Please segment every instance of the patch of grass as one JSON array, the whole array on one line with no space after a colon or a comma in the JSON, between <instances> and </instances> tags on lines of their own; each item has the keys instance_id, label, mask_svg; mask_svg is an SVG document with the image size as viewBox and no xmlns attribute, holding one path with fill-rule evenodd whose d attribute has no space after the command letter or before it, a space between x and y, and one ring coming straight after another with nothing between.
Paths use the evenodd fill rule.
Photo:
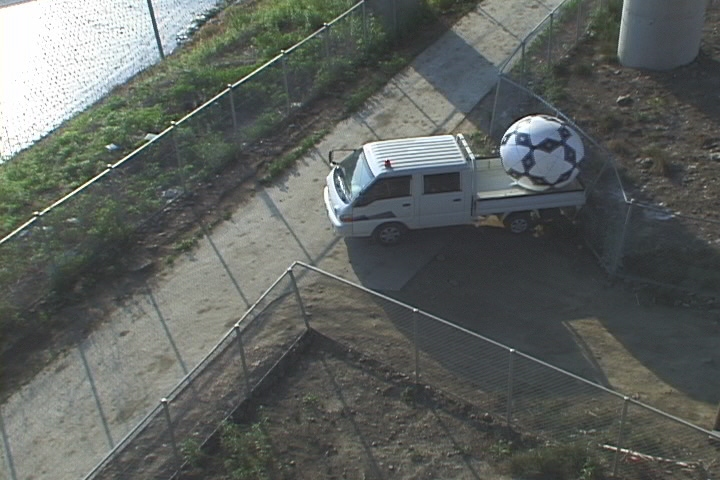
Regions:
<instances>
[{"instance_id":1,"label":"patch of grass","mask_svg":"<svg viewBox=\"0 0 720 480\"><path fill-rule=\"evenodd\" d=\"M474 154L478 156L490 156L498 154L498 146L489 135L481 131L477 131L465 136Z\"/></svg>"},{"instance_id":2,"label":"patch of grass","mask_svg":"<svg viewBox=\"0 0 720 480\"><path fill-rule=\"evenodd\" d=\"M320 400L318 396L313 394L308 394L303 397L302 401L303 405L309 408L316 409L320 408Z\"/></svg>"},{"instance_id":3,"label":"patch of grass","mask_svg":"<svg viewBox=\"0 0 720 480\"><path fill-rule=\"evenodd\" d=\"M187 238L179 241L174 245L173 250L177 253L185 253L191 251L198 243L196 238Z\"/></svg>"},{"instance_id":4,"label":"patch of grass","mask_svg":"<svg viewBox=\"0 0 720 480\"><path fill-rule=\"evenodd\" d=\"M656 115L651 112L642 110L634 110L632 113L634 120L641 123L647 123L652 122L656 120Z\"/></svg>"},{"instance_id":5,"label":"patch of grass","mask_svg":"<svg viewBox=\"0 0 720 480\"><path fill-rule=\"evenodd\" d=\"M622 14L622 0L608 0L605 2L605 8L597 8L592 14L589 32L598 42L598 52L608 58L617 59L617 50Z\"/></svg>"},{"instance_id":6,"label":"patch of grass","mask_svg":"<svg viewBox=\"0 0 720 480\"><path fill-rule=\"evenodd\" d=\"M289 153L268 164L266 175L262 177L261 182L266 185L283 173L293 165L317 144L321 139L327 135L327 130L323 130L314 133L304 139L297 148L294 149Z\"/></svg>"},{"instance_id":7,"label":"patch of grass","mask_svg":"<svg viewBox=\"0 0 720 480\"><path fill-rule=\"evenodd\" d=\"M561 480L598 480L606 478L604 474L604 470L599 460L591 456L586 447L579 445L558 445L556 446L549 446L514 452L510 459L510 470L514 478L522 478L528 480L542 480L546 479Z\"/></svg>"},{"instance_id":8,"label":"patch of grass","mask_svg":"<svg viewBox=\"0 0 720 480\"><path fill-rule=\"evenodd\" d=\"M538 94L551 103L557 103L567 98L566 84L566 80L560 76L553 73L544 76L542 81L536 90Z\"/></svg>"},{"instance_id":9,"label":"patch of grass","mask_svg":"<svg viewBox=\"0 0 720 480\"><path fill-rule=\"evenodd\" d=\"M236 480L257 480L269 478L275 462L271 449L270 440L264 429L264 420L247 427L244 427L227 421L221 424L220 433L220 440L221 448L225 454L223 465L229 478Z\"/></svg>"},{"instance_id":10,"label":"patch of grass","mask_svg":"<svg viewBox=\"0 0 720 480\"><path fill-rule=\"evenodd\" d=\"M494 443L489 446L488 451L494 460L498 461L503 460L509 458L512 454L514 446L512 442L504 439L500 439Z\"/></svg>"},{"instance_id":11,"label":"patch of grass","mask_svg":"<svg viewBox=\"0 0 720 480\"><path fill-rule=\"evenodd\" d=\"M193 467L198 468L204 464L208 457L203 451L201 443L197 438L188 438L181 443L180 450L184 461Z\"/></svg>"}]
</instances>

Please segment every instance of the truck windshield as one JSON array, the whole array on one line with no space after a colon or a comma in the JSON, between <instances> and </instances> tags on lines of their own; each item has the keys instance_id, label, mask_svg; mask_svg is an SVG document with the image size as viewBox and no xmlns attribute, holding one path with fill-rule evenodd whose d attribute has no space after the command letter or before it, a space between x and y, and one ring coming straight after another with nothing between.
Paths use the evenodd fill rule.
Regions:
<instances>
[{"instance_id":1,"label":"truck windshield","mask_svg":"<svg viewBox=\"0 0 720 480\"><path fill-rule=\"evenodd\" d=\"M355 200L365 187L371 183L374 178L366 159L362 149L355 151L350 155L340 162L336 172L336 183L339 192L346 202L350 203Z\"/></svg>"}]
</instances>

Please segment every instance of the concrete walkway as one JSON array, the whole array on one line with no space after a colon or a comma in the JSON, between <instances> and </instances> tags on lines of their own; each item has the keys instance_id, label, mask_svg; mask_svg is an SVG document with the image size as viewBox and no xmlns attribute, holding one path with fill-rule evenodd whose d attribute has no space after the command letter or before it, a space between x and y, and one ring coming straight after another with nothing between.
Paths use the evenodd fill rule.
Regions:
<instances>
[{"instance_id":1,"label":"concrete walkway","mask_svg":"<svg viewBox=\"0 0 720 480\"><path fill-rule=\"evenodd\" d=\"M332 235L322 201L322 186L328 170L325 160L330 148L355 147L369 140L452 131L495 85L498 66L511 54L522 38L547 16L560 1L514 0L485 0L477 9L465 17L368 102L362 111L337 126L293 171L275 185L259 191L195 250L169 268L141 294L119 303L111 318L81 345L55 361L2 407L2 418L17 478L50 479L81 478L183 377L188 368L194 366L266 288L295 260L302 260L372 288L387 291L398 290L441 249L448 239L448 232L429 232L403 247L402 254L359 240L342 241ZM10 468L4 452L0 451L0 478L10 478Z\"/></svg>"}]
</instances>

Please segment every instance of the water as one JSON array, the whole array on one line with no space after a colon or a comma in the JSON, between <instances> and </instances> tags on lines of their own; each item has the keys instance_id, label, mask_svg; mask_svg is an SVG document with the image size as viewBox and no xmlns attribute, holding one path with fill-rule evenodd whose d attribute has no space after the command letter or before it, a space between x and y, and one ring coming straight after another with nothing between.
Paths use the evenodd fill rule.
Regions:
<instances>
[{"instance_id":1,"label":"water","mask_svg":"<svg viewBox=\"0 0 720 480\"><path fill-rule=\"evenodd\" d=\"M160 56L152 27L147 0L36 0L0 8L0 158L5 159L50 132L68 118L100 99L115 86L124 82L135 74L160 60ZM178 46L177 35L185 30L197 16L213 8L218 0L152 0L165 55L171 52Z\"/></svg>"}]
</instances>

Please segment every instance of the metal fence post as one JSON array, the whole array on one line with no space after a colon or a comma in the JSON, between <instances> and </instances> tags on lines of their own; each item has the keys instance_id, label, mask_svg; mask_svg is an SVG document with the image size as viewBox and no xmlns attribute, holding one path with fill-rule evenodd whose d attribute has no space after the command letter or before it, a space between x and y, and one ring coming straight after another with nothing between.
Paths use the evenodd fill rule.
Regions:
<instances>
[{"instance_id":1,"label":"metal fence post","mask_svg":"<svg viewBox=\"0 0 720 480\"><path fill-rule=\"evenodd\" d=\"M413 314L413 332L414 354L414 360L415 368L414 372L415 376L415 383L419 385L419 346L418 321L419 311L417 308L413 308L412 312Z\"/></svg>"},{"instance_id":2,"label":"metal fence post","mask_svg":"<svg viewBox=\"0 0 720 480\"><path fill-rule=\"evenodd\" d=\"M713 427L712 429L713 433L720 437L720 405L719 403Z\"/></svg>"},{"instance_id":3,"label":"metal fence post","mask_svg":"<svg viewBox=\"0 0 720 480\"><path fill-rule=\"evenodd\" d=\"M5 456L6 457L11 480L17 480L17 473L14 464L10 445L8 436L5 428L4 421L2 414L2 409L0 409L0 434L2 438L3 447Z\"/></svg>"},{"instance_id":4,"label":"metal fence post","mask_svg":"<svg viewBox=\"0 0 720 480\"><path fill-rule=\"evenodd\" d=\"M368 43L368 35L367 20L366 1L363 1L361 9L362 15L362 19L363 41L363 47L366 54L369 50Z\"/></svg>"},{"instance_id":5,"label":"metal fence post","mask_svg":"<svg viewBox=\"0 0 720 480\"><path fill-rule=\"evenodd\" d=\"M281 56L280 60L283 73L283 82L285 90L286 96L286 115L290 116L291 108L291 100L290 96L289 83L287 69L287 55L285 50L281 50Z\"/></svg>"},{"instance_id":6,"label":"metal fence post","mask_svg":"<svg viewBox=\"0 0 720 480\"><path fill-rule=\"evenodd\" d=\"M615 455L613 460L612 471L611 475L614 477L617 476L617 471L619 463L619 459L621 451L621 447L623 436L623 432L627 414L629 401L629 397L625 396L623 400L623 406L621 414L619 429L617 438Z\"/></svg>"},{"instance_id":7,"label":"metal fence post","mask_svg":"<svg viewBox=\"0 0 720 480\"><path fill-rule=\"evenodd\" d=\"M515 349L509 349L508 379L507 393L506 418L506 424L509 429L511 426L512 409L513 393L514 371L514 365Z\"/></svg>"},{"instance_id":8,"label":"metal fence post","mask_svg":"<svg viewBox=\"0 0 720 480\"><path fill-rule=\"evenodd\" d=\"M34 237L34 231L30 230L32 228L38 231L38 248L47 258L45 259L49 262L50 270L51 272L55 272L58 267L56 257L52 255L50 245L42 220L42 212L38 211L32 212L33 220L31 225L25 229L25 233L33 233L30 238ZM48 279L52 281L51 275Z\"/></svg>"},{"instance_id":9,"label":"metal fence post","mask_svg":"<svg viewBox=\"0 0 720 480\"><path fill-rule=\"evenodd\" d=\"M324 31L323 32L324 49L325 51L326 60L329 60L330 56L330 26L328 23L324 23L323 26Z\"/></svg>"},{"instance_id":10,"label":"metal fence post","mask_svg":"<svg viewBox=\"0 0 720 480\"><path fill-rule=\"evenodd\" d=\"M633 198L625 204L628 206L619 241L618 242L615 253L612 259L612 263L609 269L611 276L616 276L619 269L621 261L624 255L624 249L628 226L632 215L633 206L635 202Z\"/></svg>"},{"instance_id":11,"label":"metal fence post","mask_svg":"<svg viewBox=\"0 0 720 480\"><path fill-rule=\"evenodd\" d=\"M167 422L170 439L171 444L174 453L177 459L181 461L181 456L177 446L169 410L169 402L167 398L162 398L160 402Z\"/></svg>"},{"instance_id":12,"label":"metal fence post","mask_svg":"<svg viewBox=\"0 0 720 480\"><path fill-rule=\"evenodd\" d=\"M491 116L489 129L489 133L491 137L494 135L494 126L499 98L500 93L500 89L503 78L504 78L502 73L499 74L495 89L495 96L493 106L491 113Z\"/></svg>"},{"instance_id":13,"label":"metal fence post","mask_svg":"<svg viewBox=\"0 0 720 480\"><path fill-rule=\"evenodd\" d=\"M86 357L83 350L82 345L78 345L78 349L91 389L101 421L111 451L114 447L114 444L109 427L95 383Z\"/></svg>"},{"instance_id":14,"label":"metal fence post","mask_svg":"<svg viewBox=\"0 0 720 480\"><path fill-rule=\"evenodd\" d=\"M160 57L161 57L164 61L165 57L160 36L155 15L154 10L152 3L152 0L147 0L147 3L150 15L152 25Z\"/></svg>"},{"instance_id":15,"label":"metal fence post","mask_svg":"<svg viewBox=\"0 0 720 480\"><path fill-rule=\"evenodd\" d=\"M575 41L576 43L579 41L580 37L581 26L582 10L583 5L582 2L579 2L577 8L576 29L576 37Z\"/></svg>"},{"instance_id":16,"label":"metal fence post","mask_svg":"<svg viewBox=\"0 0 720 480\"><path fill-rule=\"evenodd\" d=\"M246 389L248 397L249 397L252 391L250 381L249 374L246 361L240 328L240 324L235 324L234 328L238 341L238 345L240 350L241 362L246 385Z\"/></svg>"},{"instance_id":17,"label":"metal fence post","mask_svg":"<svg viewBox=\"0 0 720 480\"><path fill-rule=\"evenodd\" d=\"M552 64L552 46L553 30L554 12L551 12L550 17L550 23L548 31L548 40L547 63L549 69Z\"/></svg>"},{"instance_id":18,"label":"metal fence post","mask_svg":"<svg viewBox=\"0 0 720 480\"><path fill-rule=\"evenodd\" d=\"M151 287L146 283L147 296L160 322L164 332L185 376L189 373L189 371L176 344L165 319L164 315L153 294Z\"/></svg>"},{"instance_id":19,"label":"metal fence post","mask_svg":"<svg viewBox=\"0 0 720 480\"><path fill-rule=\"evenodd\" d=\"M393 26L395 42L397 44L399 40L399 29L398 25L397 4L397 0L393 0L392 3L392 8Z\"/></svg>"},{"instance_id":20,"label":"metal fence post","mask_svg":"<svg viewBox=\"0 0 720 480\"><path fill-rule=\"evenodd\" d=\"M233 127L233 132L237 134L237 118L234 101L233 88L232 84L228 84L228 92L230 100L231 115L232 119Z\"/></svg>"},{"instance_id":21,"label":"metal fence post","mask_svg":"<svg viewBox=\"0 0 720 480\"><path fill-rule=\"evenodd\" d=\"M296 279L292 270L292 266L287 269L287 272L291 280L296 298L301 311L301 314L307 330L310 330L309 321L308 323L308 318L297 283Z\"/></svg>"},{"instance_id":22,"label":"metal fence post","mask_svg":"<svg viewBox=\"0 0 720 480\"><path fill-rule=\"evenodd\" d=\"M180 150L177 137L179 134L179 130L178 123L174 121L171 121L172 132L172 136L173 144L176 156L176 161L179 172L182 189L184 195L186 192L186 174L183 163L181 157Z\"/></svg>"}]
</instances>

